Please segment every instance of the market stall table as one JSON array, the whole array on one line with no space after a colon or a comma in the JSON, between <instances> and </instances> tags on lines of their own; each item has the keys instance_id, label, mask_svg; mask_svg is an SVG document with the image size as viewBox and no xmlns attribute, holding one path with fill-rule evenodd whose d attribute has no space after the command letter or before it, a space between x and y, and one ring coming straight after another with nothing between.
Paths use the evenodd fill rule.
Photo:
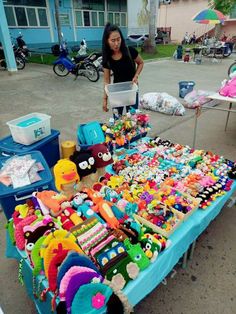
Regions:
<instances>
[{"instance_id":1,"label":"market stall table","mask_svg":"<svg viewBox=\"0 0 236 314\"><path fill-rule=\"evenodd\" d=\"M161 283L164 278L168 275L179 260L189 247L207 227L214 218L218 215L225 204L236 190L236 183L235 181L231 187L231 190L224 195L218 198L205 210L198 209L195 213L184 222L181 225L170 237L172 243L171 246L161 253L159 255L156 261L145 270L141 272L139 276L133 281L128 284L123 291L127 296L131 305L135 306L137 304L154 289ZM7 232L6 256L10 258L15 258L22 261L22 267L23 279L25 283L26 289L29 295L34 302L38 312L44 314L51 313L51 300L53 296L50 292L50 297L47 297L45 302L40 301L39 299L35 299L33 293L33 284L32 270L28 261L25 257L24 252L17 249L11 243ZM36 279L36 287L38 283L42 290L47 287L47 280L42 276Z\"/></svg>"}]
</instances>

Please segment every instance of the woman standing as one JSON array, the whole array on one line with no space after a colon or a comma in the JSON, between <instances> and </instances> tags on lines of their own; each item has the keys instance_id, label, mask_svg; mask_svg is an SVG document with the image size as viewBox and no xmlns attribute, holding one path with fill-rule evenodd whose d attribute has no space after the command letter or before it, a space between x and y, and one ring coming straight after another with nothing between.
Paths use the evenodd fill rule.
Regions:
<instances>
[{"instance_id":1,"label":"woman standing","mask_svg":"<svg viewBox=\"0 0 236 314\"><path fill-rule=\"evenodd\" d=\"M143 68L143 61L138 52L135 48L129 47L126 46L124 38L120 29L118 26L107 23L104 30L102 44L102 51L104 74L104 92L103 107L103 111L108 112L107 101L107 96L105 90L105 86L110 83L111 70L113 72L114 78L114 83L124 82L131 81L137 84L138 82L138 77ZM133 107L137 109L138 107L138 95L137 93L136 102ZM123 107L117 108L119 116L123 111Z\"/></svg>"}]
</instances>

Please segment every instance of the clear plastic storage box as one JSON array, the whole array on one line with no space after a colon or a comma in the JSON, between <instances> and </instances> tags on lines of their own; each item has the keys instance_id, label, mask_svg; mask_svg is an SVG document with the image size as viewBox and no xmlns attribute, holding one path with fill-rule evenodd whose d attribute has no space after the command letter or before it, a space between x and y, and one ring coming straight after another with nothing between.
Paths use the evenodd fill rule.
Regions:
<instances>
[{"instance_id":1,"label":"clear plastic storage box","mask_svg":"<svg viewBox=\"0 0 236 314\"><path fill-rule=\"evenodd\" d=\"M136 102L136 94L138 90L138 86L130 81L128 82L116 83L112 84L108 84L106 87L106 91L110 105L112 108L117 107L121 107L125 106L134 105Z\"/></svg>"},{"instance_id":2,"label":"clear plastic storage box","mask_svg":"<svg viewBox=\"0 0 236 314\"><path fill-rule=\"evenodd\" d=\"M31 144L40 140L46 137L51 134L51 129L50 122L51 116L47 115L48 114L36 113L33 113L26 115L13 120L7 122L6 124L9 126L12 137L15 142L25 145L31 145Z\"/></svg>"}]
</instances>

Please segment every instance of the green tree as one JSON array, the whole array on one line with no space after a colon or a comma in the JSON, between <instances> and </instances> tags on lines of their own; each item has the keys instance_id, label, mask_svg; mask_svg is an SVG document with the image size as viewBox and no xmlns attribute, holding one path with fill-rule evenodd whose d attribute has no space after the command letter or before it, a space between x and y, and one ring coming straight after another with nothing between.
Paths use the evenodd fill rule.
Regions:
<instances>
[{"instance_id":1,"label":"green tree","mask_svg":"<svg viewBox=\"0 0 236 314\"><path fill-rule=\"evenodd\" d=\"M231 12L233 8L236 4L236 0L210 0L209 3L210 8L212 8L218 10L224 14L227 15Z\"/></svg>"},{"instance_id":2,"label":"green tree","mask_svg":"<svg viewBox=\"0 0 236 314\"><path fill-rule=\"evenodd\" d=\"M229 15L233 8L236 4L236 0L209 0L209 7L213 9L215 9L221 12L225 15ZM221 24L217 24L215 27L215 37L219 40L222 30L222 26Z\"/></svg>"}]
</instances>

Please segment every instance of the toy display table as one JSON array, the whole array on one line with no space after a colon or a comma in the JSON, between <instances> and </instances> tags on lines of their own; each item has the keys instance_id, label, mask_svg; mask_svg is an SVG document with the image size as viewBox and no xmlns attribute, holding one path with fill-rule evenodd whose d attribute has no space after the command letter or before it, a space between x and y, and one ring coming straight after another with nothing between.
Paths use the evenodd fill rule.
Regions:
<instances>
[{"instance_id":1,"label":"toy display table","mask_svg":"<svg viewBox=\"0 0 236 314\"><path fill-rule=\"evenodd\" d=\"M224 195L218 198L205 210L201 210L199 209L192 214L170 237L172 243L169 248L160 253L156 261L145 270L141 272L139 276L133 281L128 284L123 291L127 296L131 305L135 306L138 303L154 289L159 285L164 278L168 275L184 253L188 250L189 247L206 228L214 218L218 215L225 204L236 190L236 182L234 182L231 188L231 190ZM44 303L38 299L35 299L33 295L32 278L32 270L27 260L24 259L24 252L16 249L11 243L7 233L6 256L10 258L15 258L22 261L22 267L23 277L28 294L34 302L38 313L44 314L51 313L51 299L49 296ZM41 286L47 287L47 280L42 278Z\"/></svg>"}]
</instances>

